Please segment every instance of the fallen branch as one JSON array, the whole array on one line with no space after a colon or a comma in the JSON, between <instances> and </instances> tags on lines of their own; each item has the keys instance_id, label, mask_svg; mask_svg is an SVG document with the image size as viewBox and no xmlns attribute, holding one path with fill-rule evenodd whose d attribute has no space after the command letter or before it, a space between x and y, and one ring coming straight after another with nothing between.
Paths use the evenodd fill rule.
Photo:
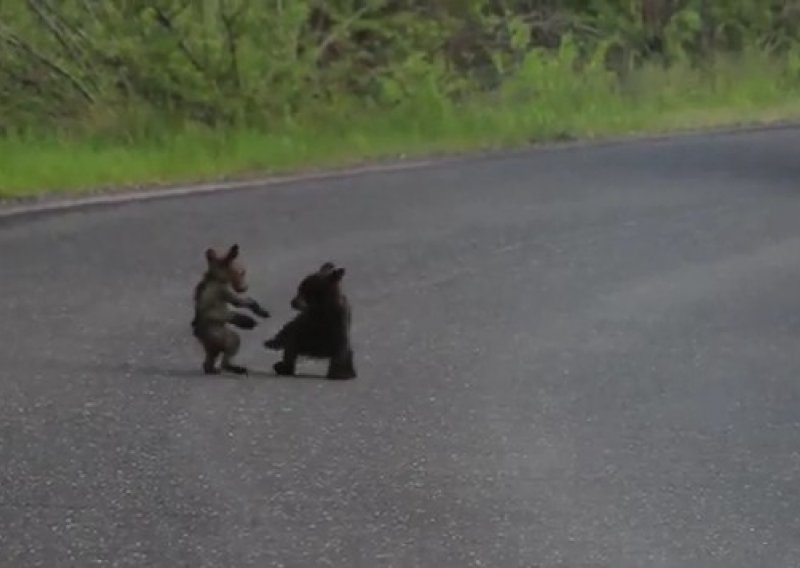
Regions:
<instances>
[{"instance_id":1,"label":"fallen branch","mask_svg":"<svg viewBox=\"0 0 800 568\"><path fill-rule=\"evenodd\" d=\"M65 51L70 57L74 63L82 68L86 71L90 71L92 67L76 44L67 37L69 33L76 33L69 25L65 24L64 20L52 7L48 6L44 3L40 4L39 0L26 0L29 7L35 14ZM53 18L59 19L58 24Z\"/></svg>"},{"instance_id":2,"label":"fallen branch","mask_svg":"<svg viewBox=\"0 0 800 568\"><path fill-rule=\"evenodd\" d=\"M318 63L325 53L328 48L347 30L367 13L373 9L373 6L367 5L352 14L352 15L334 27L319 45L315 51L314 62Z\"/></svg>"},{"instance_id":3,"label":"fallen branch","mask_svg":"<svg viewBox=\"0 0 800 568\"><path fill-rule=\"evenodd\" d=\"M159 23L163 27L177 36L178 46L186 58L195 69L202 74L205 74L205 69L195 57L184 38L179 35L172 21L172 16L167 15L160 7L154 5L153 10L155 11L156 17Z\"/></svg>"},{"instance_id":4,"label":"fallen branch","mask_svg":"<svg viewBox=\"0 0 800 568\"><path fill-rule=\"evenodd\" d=\"M9 45L23 52L68 81L89 103L95 103L95 98L89 90L82 84L80 80L57 62L38 52L35 48L24 41L0 23L0 39Z\"/></svg>"},{"instance_id":5,"label":"fallen branch","mask_svg":"<svg viewBox=\"0 0 800 568\"><path fill-rule=\"evenodd\" d=\"M230 74L232 75L234 84L237 89L241 89L241 78L239 69L237 40L234 29L235 24L239 17L247 7L245 3L241 4L238 9L228 14L226 0L220 0L220 16L225 32L230 61Z\"/></svg>"}]
</instances>

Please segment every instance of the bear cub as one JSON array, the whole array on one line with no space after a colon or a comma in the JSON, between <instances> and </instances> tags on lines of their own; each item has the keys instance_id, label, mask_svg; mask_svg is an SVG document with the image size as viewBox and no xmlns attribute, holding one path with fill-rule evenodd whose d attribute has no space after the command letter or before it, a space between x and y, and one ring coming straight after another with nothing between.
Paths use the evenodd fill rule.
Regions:
<instances>
[{"instance_id":1,"label":"bear cub","mask_svg":"<svg viewBox=\"0 0 800 568\"><path fill-rule=\"evenodd\" d=\"M239 351L241 340L239 335L228 326L249 330L257 325L256 320L244 313L230 309L230 305L236 308L246 308L262 318L267 318L271 315L253 299L243 295L248 289L245 279L246 271L239 258L240 250L238 244L233 244L226 253L221 254L211 247L206 252L207 269L194 291L194 302L195 314L191 324L194 336L204 348L205 354L203 369L206 374L218 374L221 369L216 367L217 358L222 355L221 370L237 374L247 374L247 368L236 364L233 359Z\"/></svg>"},{"instance_id":2,"label":"bear cub","mask_svg":"<svg viewBox=\"0 0 800 568\"><path fill-rule=\"evenodd\" d=\"M330 379L351 379L356 377L350 336L351 320L351 308L348 300L341 288L341 282L345 273L345 268L338 268L332 263L326 262L317 271L305 277L299 284L296 295L291 302L291 307L299 312L295 318L290 321L271 339L264 342L265 347L272 350L283 350L282 360L274 364L273 368L278 375L287 376L294 375L297 358L302 356L314 359L329 359L329 365L326 377Z\"/></svg>"}]
</instances>

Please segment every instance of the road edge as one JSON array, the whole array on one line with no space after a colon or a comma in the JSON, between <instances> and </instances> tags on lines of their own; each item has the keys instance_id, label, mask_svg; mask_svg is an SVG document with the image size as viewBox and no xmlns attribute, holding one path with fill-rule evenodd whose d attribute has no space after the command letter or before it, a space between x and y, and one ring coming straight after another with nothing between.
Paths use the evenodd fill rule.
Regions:
<instances>
[{"instance_id":1,"label":"road edge","mask_svg":"<svg viewBox=\"0 0 800 568\"><path fill-rule=\"evenodd\" d=\"M375 173L391 173L470 161L492 160L525 155L534 152L568 150L580 148L647 142L660 142L688 138L720 136L796 129L800 128L800 120L778 120L771 122L758 122L707 128L683 129L660 133L636 134L535 143L517 147L436 154L409 159L398 158L368 160L359 165L245 179L234 179L213 182L146 186L134 189L107 190L93 193L89 192L67 197L55 192L35 197L16 200L0 200L0 220L29 217L36 215L147 201L186 197L223 192L248 190L313 181L320 181L355 177Z\"/></svg>"}]
</instances>

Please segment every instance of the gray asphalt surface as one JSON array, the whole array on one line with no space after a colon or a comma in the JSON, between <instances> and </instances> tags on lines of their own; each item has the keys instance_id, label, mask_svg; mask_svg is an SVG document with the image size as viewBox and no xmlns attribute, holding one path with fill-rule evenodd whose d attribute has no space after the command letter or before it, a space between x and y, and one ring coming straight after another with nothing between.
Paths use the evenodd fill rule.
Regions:
<instances>
[{"instance_id":1,"label":"gray asphalt surface","mask_svg":"<svg viewBox=\"0 0 800 568\"><path fill-rule=\"evenodd\" d=\"M11 567L488 567L653 568L670 567L800 567L800 130L784 130L553 150L404 171L0 222L0 315L4 328L0 351L0 565ZM299 278L329 259L347 267L346 289L353 303L358 380L326 383L323 363L303 363L305 378L277 379L270 370L276 356L259 346L290 314L289 301ZM240 361L255 370L249 379L202 376L199 350L189 333L192 288L204 269L203 250L240 242L253 293L275 316L245 336Z\"/></svg>"}]
</instances>

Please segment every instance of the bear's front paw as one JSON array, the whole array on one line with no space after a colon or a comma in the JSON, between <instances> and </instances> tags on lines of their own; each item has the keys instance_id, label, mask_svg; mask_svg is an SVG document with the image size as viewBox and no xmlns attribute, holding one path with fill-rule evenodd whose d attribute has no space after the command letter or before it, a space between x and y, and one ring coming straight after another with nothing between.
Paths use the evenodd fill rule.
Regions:
<instances>
[{"instance_id":1,"label":"bear's front paw","mask_svg":"<svg viewBox=\"0 0 800 568\"><path fill-rule=\"evenodd\" d=\"M251 330L257 326L257 321L248 315L239 313L232 314L232 316L230 321L233 325L242 329Z\"/></svg>"},{"instance_id":2,"label":"bear's front paw","mask_svg":"<svg viewBox=\"0 0 800 568\"><path fill-rule=\"evenodd\" d=\"M294 368L283 361L279 361L273 365L273 368L276 373L281 376L290 376L294 374Z\"/></svg>"},{"instance_id":3,"label":"bear's front paw","mask_svg":"<svg viewBox=\"0 0 800 568\"><path fill-rule=\"evenodd\" d=\"M271 350L280 350L282 347L281 343L279 342L277 338L273 338L263 342L264 347Z\"/></svg>"}]
</instances>

